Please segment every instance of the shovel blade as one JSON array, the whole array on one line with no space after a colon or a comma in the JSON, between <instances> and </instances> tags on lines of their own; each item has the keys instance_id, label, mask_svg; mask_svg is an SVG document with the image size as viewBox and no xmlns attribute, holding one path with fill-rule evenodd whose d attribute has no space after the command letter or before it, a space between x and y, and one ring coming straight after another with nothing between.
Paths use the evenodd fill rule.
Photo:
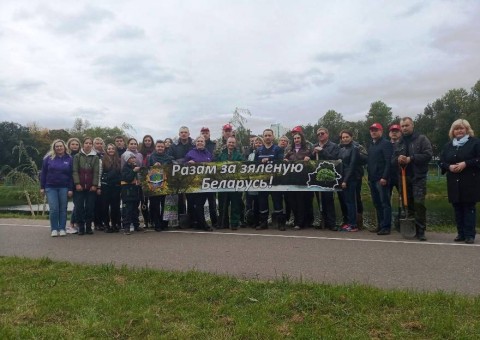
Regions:
<instances>
[{"instance_id":1,"label":"shovel blade","mask_svg":"<svg viewBox=\"0 0 480 340\"><path fill-rule=\"evenodd\" d=\"M415 221L413 218L405 218L399 220L400 224L400 232L403 237L409 239L414 238L416 234L416 230Z\"/></svg>"}]
</instances>

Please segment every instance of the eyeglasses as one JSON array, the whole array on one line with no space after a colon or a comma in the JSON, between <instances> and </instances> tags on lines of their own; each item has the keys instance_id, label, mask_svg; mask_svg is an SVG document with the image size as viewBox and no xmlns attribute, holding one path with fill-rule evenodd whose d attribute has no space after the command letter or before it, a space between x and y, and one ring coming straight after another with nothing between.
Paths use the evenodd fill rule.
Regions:
<instances>
[{"instance_id":1,"label":"eyeglasses","mask_svg":"<svg viewBox=\"0 0 480 340\"><path fill-rule=\"evenodd\" d=\"M323 132L320 132L316 134L318 135L316 136L320 135L324 135L327 133Z\"/></svg>"}]
</instances>

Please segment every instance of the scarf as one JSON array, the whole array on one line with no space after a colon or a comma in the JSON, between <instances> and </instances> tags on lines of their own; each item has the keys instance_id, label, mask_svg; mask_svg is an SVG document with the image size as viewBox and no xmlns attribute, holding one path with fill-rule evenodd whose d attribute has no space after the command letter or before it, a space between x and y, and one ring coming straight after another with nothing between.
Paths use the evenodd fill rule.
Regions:
<instances>
[{"instance_id":1,"label":"scarf","mask_svg":"<svg viewBox=\"0 0 480 340\"><path fill-rule=\"evenodd\" d=\"M452 141L454 147L460 147L464 145L468 140L470 136L468 135L466 135L460 139L459 140L454 138Z\"/></svg>"}]
</instances>

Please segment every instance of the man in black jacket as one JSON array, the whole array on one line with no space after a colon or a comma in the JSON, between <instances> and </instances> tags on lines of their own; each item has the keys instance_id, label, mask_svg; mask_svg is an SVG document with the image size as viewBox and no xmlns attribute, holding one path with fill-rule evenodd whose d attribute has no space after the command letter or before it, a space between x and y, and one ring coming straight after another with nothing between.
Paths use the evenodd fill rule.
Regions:
<instances>
[{"instance_id":1,"label":"man in black jacket","mask_svg":"<svg viewBox=\"0 0 480 340\"><path fill-rule=\"evenodd\" d=\"M339 153L340 149L338 145L330 141L328 129L320 127L317 131L318 142L313 147L312 159L321 160L339 160ZM322 191L321 194L322 217L325 224L325 227L333 231L337 231L338 229L336 225L336 217L334 201L334 193L330 192Z\"/></svg>"},{"instance_id":2,"label":"man in black jacket","mask_svg":"<svg viewBox=\"0 0 480 340\"><path fill-rule=\"evenodd\" d=\"M392 215L389 183L390 181L390 163L393 151L392 144L383 137L383 127L380 123L375 123L370 126L370 134L372 142L368 150L368 161L367 168L369 185L373 202L376 210L377 224L377 235L387 235L391 233Z\"/></svg>"},{"instance_id":3,"label":"man in black jacket","mask_svg":"<svg viewBox=\"0 0 480 340\"><path fill-rule=\"evenodd\" d=\"M185 164L185 156L190 150L194 148L194 144L192 139L190 136L189 128L185 126L181 126L179 130L179 136L178 143L171 146L171 154L176 162L179 164ZM186 194L184 195L180 194L178 204L178 211L180 215L187 213L189 221L194 221L194 198L193 194ZM187 202L185 207L185 197Z\"/></svg>"},{"instance_id":4,"label":"man in black jacket","mask_svg":"<svg viewBox=\"0 0 480 340\"><path fill-rule=\"evenodd\" d=\"M414 125L413 121L409 116L401 119L400 124L403 136L396 145L392 159L392 165L397 167L400 171L400 167L404 167L406 171L408 213L415 217L416 231L416 237L421 241L426 241L425 231L426 227L426 209L425 204L426 188L426 184L428 169L428 165L433 155L431 143L426 136L414 132Z\"/></svg>"}]
</instances>

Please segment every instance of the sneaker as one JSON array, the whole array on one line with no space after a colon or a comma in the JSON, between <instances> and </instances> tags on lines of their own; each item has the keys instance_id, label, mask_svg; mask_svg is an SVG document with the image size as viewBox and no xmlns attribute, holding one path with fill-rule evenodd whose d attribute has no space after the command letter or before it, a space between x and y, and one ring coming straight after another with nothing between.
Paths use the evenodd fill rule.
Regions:
<instances>
[{"instance_id":1,"label":"sneaker","mask_svg":"<svg viewBox=\"0 0 480 340\"><path fill-rule=\"evenodd\" d=\"M130 232L134 232L135 231L135 227L132 225L134 224L130 225L130 227L126 227L130 229L129 230Z\"/></svg>"},{"instance_id":2,"label":"sneaker","mask_svg":"<svg viewBox=\"0 0 480 340\"><path fill-rule=\"evenodd\" d=\"M293 229L296 230L300 230L301 228L301 227L297 225L296 227L295 225Z\"/></svg>"},{"instance_id":3,"label":"sneaker","mask_svg":"<svg viewBox=\"0 0 480 340\"><path fill-rule=\"evenodd\" d=\"M355 226L349 225L345 225L347 226L343 226L340 230L340 231L347 232L358 232L358 228Z\"/></svg>"},{"instance_id":4,"label":"sneaker","mask_svg":"<svg viewBox=\"0 0 480 340\"><path fill-rule=\"evenodd\" d=\"M390 230L385 228L383 228L377 232L377 235L388 235L390 234Z\"/></svg>"},{"instance_id":5,"label":"sneaker","mask_svg":"<svg viewBox=\"0 0 480 340\"><path fill-rule=\"evenodd\" d=\"M125 228L127 229L124 229L124 235L131 235L131 232L129 228Z\"/></svg>"},{"instance_id":6,"label":"sneaker","mask_svg":"<svg viewBox=\"0 0 480 340\"><path fill-rule=\"evenodd\" d=\"M69 234L74 234L78 233L78 228L69 226L67 226L66 229L66 233Z\"/></svg>"},{"instance_id":7,"label":"sneaker","mask_svg":"<svg viewBox=\"0 0 480 340\"><path fill-rule=\"evenodd\" d=\"M56 230L52 230L51 233L51 237L57 237L58 235L58 231Z\"/></svg>"},{"instance_id":8,"label":"sneaker","mask_svg":"<svg viewBox=\"0 0 480 340\"><path fill-rule=\"evenodd\" d=\"M348 228L351 226L347 224L343 224L340 228L340 231L348 231Z\"/></svg>"},{"instance_id":9,"label":"sneaker","mask_svg":"<svg viewBox=\"0 0 480 340\"><path fill-rule=\"evenodd\" d=\"M66 236L66 232L65 229L61 229L59 233L60 236Z\"/></svg>"}]
</instances>

